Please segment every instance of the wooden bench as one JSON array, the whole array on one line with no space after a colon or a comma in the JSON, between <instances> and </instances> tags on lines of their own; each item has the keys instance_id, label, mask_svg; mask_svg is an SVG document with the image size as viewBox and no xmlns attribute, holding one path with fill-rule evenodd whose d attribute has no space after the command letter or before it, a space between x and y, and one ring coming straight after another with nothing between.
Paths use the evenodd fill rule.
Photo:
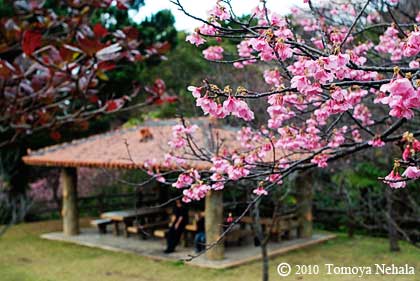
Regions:
<instances>
[{"instance_id":1,"label":"wooden bench","mask_svg":"<svg viewBox=\"0 0 420 281\"><path fill-rule=\"evenodd\" d=\"M165 238L166 234L166 231L167 233L168 229L156 229L155 231L154 229L153 235L158 238L163 238L161 239Z\"/></svg>"},{"instance_id":2,"label":"wooden bench","mask_svg":"<svg viewBox=\"0 0 420 281\"><path fill-rule=\"evenodd\" d=\"M153 217L153 220L158 220L155 218L162 216L167 216L166 209L147 207L144 208L129 210L114 211L102 213L101 216L102 219L109 219L113 221L114 227L114 234L119 236L120 232L120 224L123 224L123 231L125 235L128 235L127 228L132 226L137 220L141 224L145 224L150 222Z\"/></svg>"},{"instance_id":3,"label":"wooden bench","mask_svg":"<svg viewBox=\"0 0 420 281\"><path fill-rule=\"evenodd\" d=\"M225 237L224 242L226 247L231 243L236 243L237 246L240 246L244 240L248 237L252 237L254 234L253 230L251 229L235 228L230 231L229 231Z\"/></svg>"},{"instance_id":4,"label":"wooden bench","mask_svg":"<svg viewBox=\"0 0 420 281\"><path fill-rule=\"evenodd\" d=\"M279 217L275 219L274 224L271 230L270 234L274 240L279 241L280 241L283 235L287 239L291 239L292 237L292 231L296 231L297 235L298 236L299 236L298 231L300 226L300 222L297 215L293 213L292 214L284 215Z\"/></svg>"},{"instance_id":5,"label":"wooden bench","mask_svg":"<svg viewBox=\"0 0 420 281\"><path fill-rule=\"evenodd\" d=\"M189 241L197 231L197 225L195 219L195 217L196 211L189 211L189 221L190 223L185 226L185 229L181 237L180 241L182 241L184 247L188 247L189 243ZM165 238L167 232L169 228L158 228L160 229L155 229L153 232L153 236L159 238Z\"/></svg>"},{"instance_id":6,"label":"wooden bench","mask_svg":"<svg viewBox=\"0 0 420 281\"><path fill-rule=\"evenodd\" d=\"M130 234L136 234L140 235L143 239L145 239L149 236L148 232L153 230L153 234L156 228L160 228L168 225L170 221L171 220L166 219L166 220L157 221L144 224L140 224L132 226L127 227L126 232L127 230L127 235Z\"/></svg>"},{"instance_id":7,"label":"wooden bench","mask_svg":"<svg viewBox=\"0 0 420 281\"><path fill-rule=\"evenodd\" d=\"M295 230L298 231L300 224L297 214L293 213L279 216L274 219L266 217L260 219L260 222L267 236L268 233L275 241L280 241L283 235L287 239L291 239L291 232ZM245 216L241 219L241 223L248 224L254 224L254 217Z\"/></svg>"},{"instance_id":8,"label":"wooden bench","mask_svg":"<svg viewBox=\"0 0 420 281\"><path fill-rule=\"evenodd\" d=\"M90 223L93 226L97 227L100 234L106 234L107 232L107 225L111 224L114 222L110 219L94 219L96 220L91 220Z\"/></svg>"}]
</instances>

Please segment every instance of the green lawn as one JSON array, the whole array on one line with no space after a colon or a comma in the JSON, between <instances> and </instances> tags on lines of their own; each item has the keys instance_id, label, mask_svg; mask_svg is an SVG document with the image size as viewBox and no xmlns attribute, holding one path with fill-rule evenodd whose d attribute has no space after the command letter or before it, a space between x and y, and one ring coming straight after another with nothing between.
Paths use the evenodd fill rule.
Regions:
<instances>
[{"instance_id":1,"label":"green lawn","mask_svg":"<svg viewBox=\"0 0 420 281\"><path fill-rule=\"evenodd\" d=\"M113 252L40 239L39 234L46 232L59 230L60 226L59 221L18 225L12 228L0 239L0 281L65 281L70 280L87 281L106 281L116 280L120 281L141 280L147 281L216 280L260 280L260 263L256 262L229 270L214 270L202 269L172 262L157 262L136 255ZM383 239L358 236L353 239L349 239L344 235L338 233L338 238L324 244L293 252L276 258L271 261L270 274L271 280L390 280L420 280L420 250L402 242L402 253L389 253L387 240ZM407 264L416 267L416 275L406 276L386 275L370 275L360 279L355 276L349 276L325 275L324 263L331 263L342 266L364 266L379 263L402 265ZM276 272L276 265L282 262L287 262L292 265L301 264L307 264L320 265L321 274L317 276L300 276L292 275L286 278L278 276Z\"/></svg>"}]
</instances>

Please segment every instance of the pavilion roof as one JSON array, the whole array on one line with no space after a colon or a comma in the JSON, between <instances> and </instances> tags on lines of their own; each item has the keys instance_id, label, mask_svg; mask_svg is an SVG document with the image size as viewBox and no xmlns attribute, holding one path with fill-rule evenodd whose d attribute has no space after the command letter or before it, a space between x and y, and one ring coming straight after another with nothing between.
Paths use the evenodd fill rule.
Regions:
<instances>
[{"instance_id":1,"label":"pavilion roof","mask_svg":"<svg viewBox=\"0 0 420 281\"><path fill-rule=\"evenodd\" d=\"M104 168L129 169L137 169L142 167L149 160L155 160L155 167L165 170L170 168L165 165L165 154L171 151L168 142L172 136L172 126L179 123L179 119L167 119L169 120L148 121L140 126L124 129L120 129L69 142L51 146L35 151L28 151L28 155L22 158L27 165L58 167L81 167ZM198 131L195 135L197 144L205 147L212 135L218 135L220 140L224 140L222 146L231 145L235 143L237 130L227 127L220 127L208 118L195 118L185 120L191 124L195 124L199 127ZM194 160L187 160L186 168L206 169L210 167L210 163L204 161Z\"/></svg>"}]
</instances>

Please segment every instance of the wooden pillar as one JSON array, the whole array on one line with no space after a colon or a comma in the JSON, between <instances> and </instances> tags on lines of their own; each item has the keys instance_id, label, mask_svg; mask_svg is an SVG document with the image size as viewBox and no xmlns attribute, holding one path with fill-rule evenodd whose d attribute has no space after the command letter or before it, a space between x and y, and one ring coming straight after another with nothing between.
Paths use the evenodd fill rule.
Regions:
<instances>
[{"instance_id":1,"label":"wooden pillar","mask_svg":"<svg viewBox=\"0 0 420 281\"><path fill-rule=\"evenodd\" d=\"M312 204L313 198L313 187L312 174L310 171L306 171L300 173L297 178L296 183L296 196L298 208L298 216L300 221L300 225L298 231L298 236L302 238L308 238L312 236L313 228Z\"/></svg>"},{"instance_id":2,"label":"wooden pillar","mask_svg":"<svg viewBox=\"0 0 420 281\"><path fill-rule=\"evenodd\" d=\"M79 234L79 216L78 212L77 191L77 168L62 168L60 176L60 183L62 190L62 198L63 202L62 207L63 230L64 234L70 236Z\"/></svg>"},{"instance_id":3,"label":"wooden pillar","mask_svg":"<svg viewBox=\"0 0 420 281\"><path fill-rule=\"evenodd\" d=\"M222 191L218 191L210 190L206 196L205 203L205 220L206 240L206 244L210 244L218 240L222 232L223 218L223 195ZM224 245L223 241L211 249L206 252L206 255L209 260L219 260L224 259Z\"/></svg>"}]
</instances>

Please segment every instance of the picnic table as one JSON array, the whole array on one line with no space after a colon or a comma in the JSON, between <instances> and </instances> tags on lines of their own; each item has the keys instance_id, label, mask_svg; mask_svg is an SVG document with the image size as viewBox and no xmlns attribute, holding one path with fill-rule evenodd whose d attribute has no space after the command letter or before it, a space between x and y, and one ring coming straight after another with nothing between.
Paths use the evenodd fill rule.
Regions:
<instances>
[{"instance_id":1,"label":"picnic table","mask_svg":"<svg viewBox=\"0 0 420 281\"><path fill-rule=\"evenodd\" d=\"M146 217L160 214L166 211L160 208L148 208L142 208L135 210L125 210L105 212L100 215L101 219L109 219L113 222L114 227L113 231L115 235L120 235L120 224L124 225L123 231L127 236L127 228L132 226L134 220L139 220Z\"/></svg>"},{"instance_id":2,"label":"picnic table","mask_svg":"<svg viewBox=\"0 0 420 281\"><path fill-rule=\"evenodd\" d=\"M264 232L271 232L269 233L275 240L279 241L281 235L285 234L288 239L290 239L291 231L295 229L298 230L299 225L299 220L296 213L292 213L283 215L273 218L266 217L260 218L260 223L262 226ZM244 216L240 222L246 224L254 224L255 221L253 217L248 216Z\"/></svg>"}]
</instances>

